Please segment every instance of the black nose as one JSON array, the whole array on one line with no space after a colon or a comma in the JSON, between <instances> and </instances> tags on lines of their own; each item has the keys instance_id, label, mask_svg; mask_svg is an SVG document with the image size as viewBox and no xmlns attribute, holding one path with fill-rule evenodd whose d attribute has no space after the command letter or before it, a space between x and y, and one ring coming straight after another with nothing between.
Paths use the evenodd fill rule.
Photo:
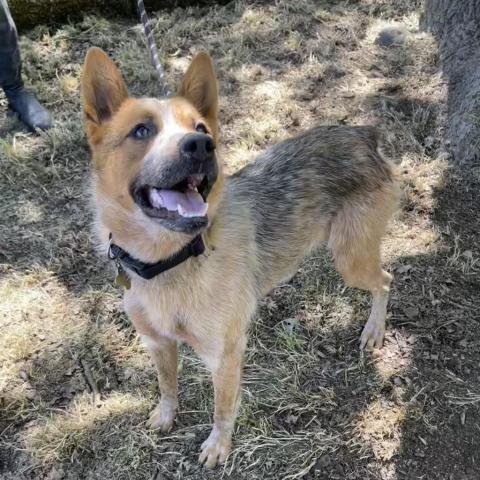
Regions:
<instances>
[{"instance_id":1,"label":"black nose","mask_svg":"<svg viewBox=\"0 0 480 480\"><path fill-rule=\"evenodd\" d=\"M200 133L193 133L185 136L182 141L180 145L180 152L186 156L193 157L195 160L202 161L212 158L215 149L215 145L211 137L207 135Z\"/></svg>"}]
</instances>

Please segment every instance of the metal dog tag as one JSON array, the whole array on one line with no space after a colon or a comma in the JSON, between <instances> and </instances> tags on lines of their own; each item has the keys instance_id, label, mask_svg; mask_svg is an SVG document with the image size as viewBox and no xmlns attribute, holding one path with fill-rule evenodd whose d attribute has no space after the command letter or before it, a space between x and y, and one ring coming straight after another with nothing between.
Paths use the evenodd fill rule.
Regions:
<instances>
[{"instance_id":1,"label":"metal dog tag","mask_svg":"<svg viewBox=\"0 0 480 480\"><path fill-rule=\"evenodd\" d=\"M130 278L120 265L117 268L117 274L115 280L115 284L116 284L123 287L127 290L129 290L131 286L131 280Z\"/></svg>"}]
</instances>

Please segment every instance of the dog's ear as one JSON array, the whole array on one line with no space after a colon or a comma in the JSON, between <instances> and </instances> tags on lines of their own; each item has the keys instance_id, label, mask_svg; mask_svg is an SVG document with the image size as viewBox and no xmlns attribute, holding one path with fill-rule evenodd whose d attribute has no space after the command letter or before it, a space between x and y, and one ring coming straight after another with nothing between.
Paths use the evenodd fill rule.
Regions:
<instances>
[{"instance_id":1,"label":"dog's ear","mask_svg":"<svg viewBox=\"0 0 480 480\"><path fill-rule=\"evenodd\" d=\"M122 103L128 96L128 91L122 76L119 70L113 62L102 49L94 47L88 50L85 60L81 84L82 98L83 107L85 118L85 126L89 139L92 139L99 126L110 119L112 115L116 112Z\"/></svg>"},{"instance_id":2,"label":"dog's ear","mask_svg":"<svg viewBox=\"0 0 480 480\"><path fill-rule=\"evenodd\" d=\"M205 52L199 52L193 59L182 81L178 94L190 101L207 121L216 128L218 112L218 86L215 72L213 62L209 54Z\"/></svg>"}]
</instances>

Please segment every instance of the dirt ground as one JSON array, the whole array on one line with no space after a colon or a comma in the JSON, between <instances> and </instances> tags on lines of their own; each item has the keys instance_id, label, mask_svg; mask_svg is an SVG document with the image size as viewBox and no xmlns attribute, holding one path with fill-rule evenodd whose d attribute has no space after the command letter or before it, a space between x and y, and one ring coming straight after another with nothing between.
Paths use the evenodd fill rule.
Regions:
<instances>
[{"instance_id":1,"label":"dirt ground","mask_svg":"<svg viewBox=\"0 0 480 480\"><path fill-rule=\"evenodd\" d=\"M262 301L251 331L246 363L242 403L234 437L234 448L224 468L208 471L196 464L200 445L208 434L212 417L212 389L208 372L190 349L183 347L180 368L180 413L175 429L165 436L148 429L145 422L158 397L157 379L147 354L120 307L121 292L113 284L113 274L108 262L97 254L90 230L89 155L81 124L79 77L86 48L95 45L106 49L121 66L133 95L156 95L156 83L137 21L92 17L54 29L40 26L22 36L25 76L55 117L56 128L39 136L28 134L14 118L6 118L5 98L0 98L0 479L121 479L432 479L471 480L480 478L480 280L479 213L480 166L453 162L442 139L447 90L439 65L435 41L417 28L421 4L413 0L269 0L254 2L240 0L223 7L160 12L154 17L155 35L172 86L176 84L195 50L207 48L215 59L221 87L221 114L224 157L231 173L269 145L316 124L377 124L384 137L384 152L398 164L404 191L401 207L384 242L385 263L395 276L385 348L362 357L356 344L369 310L369 295L344 287L325 251L308 259L290 283L280 286ZM406 44L387 48L374 44L379 31L387 25L398 25L407 32Z\"/></svg>"}]
</instances>

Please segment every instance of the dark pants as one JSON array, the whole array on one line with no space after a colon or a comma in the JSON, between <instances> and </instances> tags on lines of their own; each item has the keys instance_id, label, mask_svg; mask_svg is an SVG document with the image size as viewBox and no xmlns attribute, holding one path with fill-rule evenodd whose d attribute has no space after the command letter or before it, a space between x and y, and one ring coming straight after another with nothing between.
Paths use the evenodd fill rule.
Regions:
<instances>
[{"instance_id":1,"label":"dark pants","mask_svg":"<svg viewBox=\"0 0 480 480\"><path fill-rule=\"evenodd\" d=\"M0 85L4 90L21 88L23 84L21 77L21 66L20 53L18 43L17 31L6 0L0 0Z\"/></svg>"}]
</instances>

